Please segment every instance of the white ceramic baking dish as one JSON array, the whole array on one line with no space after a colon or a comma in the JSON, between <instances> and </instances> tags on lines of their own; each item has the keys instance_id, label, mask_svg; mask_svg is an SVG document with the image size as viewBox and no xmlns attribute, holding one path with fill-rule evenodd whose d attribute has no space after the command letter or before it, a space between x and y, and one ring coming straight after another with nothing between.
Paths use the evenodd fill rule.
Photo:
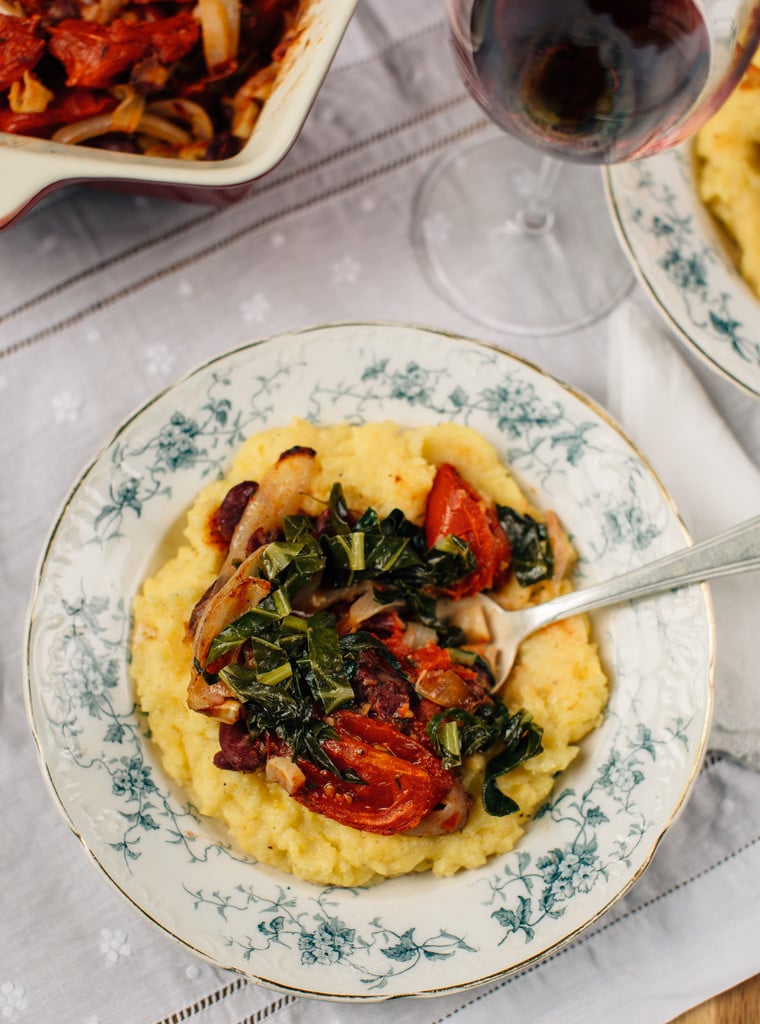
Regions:
<instances>
[{"instance_id":1,"label":"white ceramic baking dish","mask_svg":"<svg viewBox=\"0 0 760 1024\"><path fill-rule=\"evenodd\" d=\"M64 185L75 183L94 183L115 188L185 200L193 200L224 205L243 197L254 187L255 182L274 168L289 151L303 126L359 0L312 0L303 15L302 30L288 51L273 90L246 145L238 154L225 160L203 162L125 154L83 146L64 144L0 132L0 228L9 225L45 194Z\"/></svg>"}]
</instances>

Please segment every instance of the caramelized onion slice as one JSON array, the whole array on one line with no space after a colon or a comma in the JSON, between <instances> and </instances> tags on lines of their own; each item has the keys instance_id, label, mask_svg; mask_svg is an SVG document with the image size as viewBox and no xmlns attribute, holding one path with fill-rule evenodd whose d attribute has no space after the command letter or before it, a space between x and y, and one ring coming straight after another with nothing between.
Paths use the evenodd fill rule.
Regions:
<instances>
[{"instance_id":1,"label":"caramelized onion slice","mask_svg":"<svg viewBox=\"0 0 760 1024\"><path fill-rule=\"evenodd\" d=\"M233 725L239 720L242 707L241 703L222 682L212 685L207 684L201 675L194 675L188 687L187 705L192 710L217 719L229 725Z\"/></svg>"},{"instance_id":2,"label":"caramelized onion slice","mask_svg":"<svg viewBox=\"0 0 760 1024\"><path fill-rule=\"evenodd\" d=\"M228 554L220 575L222 579L227 579L246 556L249 543L256 533L264 534L279 529L285 517L297 514L301 509L303 499L310 489L315 469L315 452L310 448L297 447L284 452L273 466L264 475L256 491L249 500L231 538Z\"/></svg>"},{"instance_id":3,"label":"caramelized onion slice","mask_svg":"<svg viewBox=\"0 0 760 1024\"><path fill-rule=\"evenodd\" d=\"M437 643L438 639L436 631L432 628L415 621L409 621L402 636L403 643L412 650L422 647L432 643Z\"/></svg>"},{"instance_id":4,"label":"caramelized onion slice","mask_svg":"<svg viewBox=\"0 0 760 1024\"><path fill-rule=\"evenodd\" d=\"M161 139L178 147L186 145L192 141L190 133L165 118L160 117L155 114L145 112L141 118L137 127L138 131L156 138Z\"/></svg>"},{"instance_id":5,"label":"caramelized onion slice","mask_svg":"<svg viewBox=\"0 0 760 1024\"><path fill-rule=\"evenodd\" d=\"M549 509L545 516L545 520L554 561L554 569L553 578L558 581L567 577L577 558L577 554L568 536L555 513Z\"/></svg>"},{"instance_id":6,"label":"caramelized onion slice","mask_svg":"<svg viewBox=\"0 0 760 1024\"><path fill-rule=\"evenodd\" d=\"M237 138L244 139L250 137L264 103L271 93L280 67L279 63L273 62L253 74L237 91L232 101L232 107L233 113L231 125L232 134Z\"/></svg>"},{"instance_id":7,"label":"caramelized onion slice","mask_svg":"<svg viewBox=\"0 0 760 1024\"><path fill-rule=\"evenodd\" d=\"M21 78L11 84L8 96L8 103L11 110L15 113L43 113L54 98L54 94L48 89L43 84L31 71L25 70Z\"/></svg>"},{"instance_id":8,"label":"caramelized onion slice","mask_svg":"<svg viewBox=\"0 0 760 1024\"><path fill-rule=\"evenodd\" d=\"M205 604L196 624L193 645L193 656L196 663L204 670L207 666L208 653L214 639L221 631L246 612L257 606L270 593L270 584L262 578L252 575L259 563L262 549L258 549L247 557L233 574L210 598Z\"/></svg>"},{"instance_id":9,"label":"caramelized onion slice","mask_svg":"<svg viewBox=\"0 0 760 1024\"><path fill-rule=\"evenodd\" d=\"M477 598L464 597L456 600L448 599L441 599L436 604L436 613L442 620L450 623L461 629L467 638L468 643L473 644L484 643L490 641L491 635L483 608Z\"/></svg>"},{"instance_id":10,"label":"caramelized onion slice","mask_svg":"<svg viewBox=\"0 0 760 1024\"><path fill-rule=\"evenodd\" d=\"M126 6L127 0L98 0L98 2L92 3L79 4L80 16L83 20L100 24L108 24L116 18L122 7Z\"/></svg>"},{"instance_id":11,"label":"caramelized onion slice","mask_svg":"<svg viewBox=\"0 0 760 1024\"><path fill-rule=\"evenodd\" d=\"M415 684L415 689L418 694L440 706L450 708L471 706L473 699L473 694L465 682L452 668L448 670L433 670L422 673Z\"/></svg>"},{"instance_id":12,"label":"caramelized onion slice","mask_svg":"<svg viewBox=\"0 0 760 1024\"><path fill-rule=\"evenodd\" d=\"M117 86L112 91L115 96L120 99L119 105L111 112L111 122L113 130L130 134L136 131L139 126L145 110L145 99L129 86Z\"/></svg>"},{"instance_id":13,"label":"caramelized onion slice","mask_svg":"<svg viewBox=\"0 0 760 1024\"><path fill-rule=\"evenodd\" d=\"M51 138L55 142L71 144L76 144L107 133L113 130L112 126L111 113L104 113L82 119L63 126L55 131Z\"/></svg>"},{"instance_id":14,"label":"caramelized onion slice","mask_svg":"<svg viewBox=\"0 0 760 1024\"><path fill-rule=\"evenodd\" d=\"M359 585L360 589L350 607L338 622L338 631L340 635L344 635L356 632L364 622L372 618L380 612L392 607L399 607L401 602L395 602L391 604L382 604L376 600L374 589L369 581Z\"/></svg>"},{"instance_id":15,"label":"caramelized onion slice","mask_svg":"<svg viewBox=\"0 0 760 1024\"><path fill-rule=\"evenodd\" d=\"M457 780L443 799L441 806L431 811L413 828L407 830L402 834L410 836L433 836L450 834L461 830L467 822L471 800L467 794L461 782Z\"/></svg>"},{"instance_id":16,"label":"caramelized onion slice","mask_svg":"<svg viewBox=\"0 0 760 1024\"><path fill-rule=\"evenodd\" d=\"M220 0L225 12L230 38L231 57L236 57L239 48L241 11L240 0Z\"/></svg>"},{"instance_id":17,"label":"caramelized onion slice","mask_svg":"<svg viewBox=\"0 0 760 1024\"><path fill-rule=\"evenodd\" d=\"M214 135L213 125L207 112L198 103L181 98L156 101L149 103L146 108L147 113L156 115L168 121L180 120L189 124L193 138L205 141L210 141Z\"/></svg>"},{"instance_id":18,"label":"caramelized onion slice","mask_svg":"<svg viewBox=\"0 0 760 1024\"><path fill-rule=\"evenodd\" d=\"M239 36L239 3L235 0L198 0L197 12L201 27L203 51L208 72L213 73L215 69L233 60L236 55Z\"/></svg>"},{"instance_id":19,"label":"caramelized onion slice","mask_svg":"<svg viewBox=\"0 0 760 1024\"><path fill-rule=\"evenodd\" d=\"M114 111L83 119L61 127L52 135L52 141L71 144L75 144L115 131L124 131L114 124ZM189 133L168 121L153 114L143 113L137 125L137 130L170 143L174 146L184 146L192 140Z\"/></svg>"},{"instance_id":20,"label":"caramelized onion slice","mask_svg":"<svg viewBox=\"0 0 760 1024\"><path fill-rule=\"evenodd\" d=\"M262 552L256 551L248 557L230 579L205 601L195 627L193 642L193 667L188 689L188 708L233 725L240 715L241 703L222 680L212 684L207 683L203 673L207 666L208 653L214 639L223 629L250 609L257 606L269 593L271 587L267 581L252 575L259 561Z\"/></svg>"}]
</instances>

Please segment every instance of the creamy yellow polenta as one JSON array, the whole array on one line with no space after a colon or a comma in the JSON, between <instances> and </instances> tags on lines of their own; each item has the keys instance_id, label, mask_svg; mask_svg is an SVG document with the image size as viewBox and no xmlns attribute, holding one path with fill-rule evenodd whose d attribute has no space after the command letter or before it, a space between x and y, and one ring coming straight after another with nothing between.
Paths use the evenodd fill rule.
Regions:
<instances>
[{"instance_id":1,"label":"creamy yellow polenta","mask_svg":"<svg viewBox=\"0 0 760 1024\"><path fill-rule=\"evenodd\" d=\"M168 774L183 787L202 814L224 821L235 846L263 862L315 883L356 886L415 871L431 870L439 876L480 865L491 855L511 849L523 833L527 821L550 794L556 773L565 769L578 753L577 743L601 721L609 689L584 615L547 628L525 642L504 694L510 709L526 708L543 728L544 751L505 777L502 789L518 803L521 812L502 818L488 816L477 798L463 832L434 837L384 836L360 832L306 810L275 783L266 782L263 772L245 774L220 770L211 763L218 746L218 723L186 708L186 692L191 666L191 646L186 634L189 611L220 570L223 553L208 541L208 521L231 485L245 479L259 479L283 451L298 443L318 452L314 499L325 501L334 482L341 481L350 508L372 507L384 516L397 506L418 523L423 518L426 497L439 462L450 461L471 484L500 503L537 515L492 447L470 429L450 424L404 430L391 423L319 428L297 419L287 427L256 434L243 445L224 480L207 485L189 511L184 543L170 560L146 582L134 602L132 671L139 703L148 716L151 733ZM568 584L548 581L525 590L512 582L505 590L505 600L514 605L549 597ZM465 787L475 796L482 780L482 757L476 754L465 767Z\"/></svg>"},{"instance_id":2,"label":"creamy yellow polenta","mask_svg":"<svg viewBox=\"0 0 760 1024\"><path fill-rule=\"evenodd\" d=\"M699 191L702 199L736 244L738 269L756 293L760 296L760 52L755 56L742 81L725 103L697 134L695 142Z\"/></svg>"}]
</instances>

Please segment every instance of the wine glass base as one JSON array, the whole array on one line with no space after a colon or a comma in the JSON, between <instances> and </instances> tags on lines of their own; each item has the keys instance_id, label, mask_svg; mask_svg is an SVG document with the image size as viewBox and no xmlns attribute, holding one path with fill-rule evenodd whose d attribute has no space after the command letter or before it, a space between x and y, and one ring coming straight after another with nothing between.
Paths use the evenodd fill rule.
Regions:
<instances>
[{"instance_id":1,"label":"wine glass base","mask_svg":"<svg viewBox=\"0 0 760 1024\"><path fill-rule=\"evenodd\" d=\"M543 156L501 132L458 147L432 168L417 193L412 216L412 241L425 272L440 295L472 319L488 327L519 335L551 335L569 332L595 322L611 311L633 285L633 274L614 233L606 203L602 178L598 168L564 163L553 194L549 199L550 214L546 227L525 225L523 215Z\"/></svg>"}]
</instances>

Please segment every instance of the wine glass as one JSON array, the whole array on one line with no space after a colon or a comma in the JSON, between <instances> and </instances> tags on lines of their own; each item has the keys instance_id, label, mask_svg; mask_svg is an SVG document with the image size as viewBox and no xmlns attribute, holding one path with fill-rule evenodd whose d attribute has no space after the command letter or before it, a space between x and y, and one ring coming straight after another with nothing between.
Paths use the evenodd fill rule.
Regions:
<instances>
[{"instance_id":1,"label":"wine glass","mask_svg":"<svg viewBox=\"0 0 760 1024\"><path fill-rule=\"evenodd\" d=\"M412 241L431 279L442 295L471 317L491 327L517 334L548 335L574 330L608 313L631 286L632 278L608 215L601 177L582 165L611 163L643 158L675 145L693 133L723 102L748 65L760 36L760 3L725 0L447 0L448 24L457 67L471 95L500 130L452 150L426 177L415 199Z\"/></svg>"}]
</instances>

